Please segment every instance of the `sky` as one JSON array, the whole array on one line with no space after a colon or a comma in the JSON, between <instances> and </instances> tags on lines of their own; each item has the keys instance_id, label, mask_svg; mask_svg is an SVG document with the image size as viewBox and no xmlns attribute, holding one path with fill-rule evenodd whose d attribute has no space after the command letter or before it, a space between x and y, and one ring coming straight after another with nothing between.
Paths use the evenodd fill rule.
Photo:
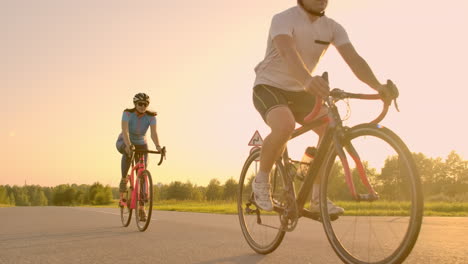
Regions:
<instances>
[{"instance_id":1,"label":"sky","mask_svg":"<svg viewBox=\"0 0 468 264\"><path fill-rule=\"evenodd\" d=\"M0 2L0 84L2 105L0 131L3 142L0 152L1 169L0 185L40 184L44 187L67 183L91 184L96 181L116 187L120 179L120 155L114 146L120 129L122 111L131 106L134 93L145 92L153 98L149 108L158 112L158 132L161 142L168 150L167 160L160 167L156 165L157 157L150 157L150 168L155 182L189 181L198 185L206 185L215 177L223 183L230 178L238 179L243 164L250 150L248 142L257 129L264 138L270 132L252 104L252 86L255 76L253 69L265 54L267 36L272 16L296 4L296 0L244 0L230 1L208 0L149 1L95 0L17 0ZM393 107L382 124L396 132L414 152L421 152L430 157L446 157L453 149L464 158L468 158L468 127L466 123L468 88L465 82L468 39L464 29L468 24L468 2L461 0L433 1L429 0L363 0L345 1L329 0L327 15L343 25L357 51L369 64L381 82L392 79L400 89L399 113ZM370 88L356 79L334 48L330 47L313 74L330 73L330 86L354 92L371 92ZM381 108L377 102L351 102L351 118L345 122L350 126L371 120ZM300 158L306 146L316 144L317 137L311 134L292 141L289 146L293 158Z\"/></svg>"}]
</instances>

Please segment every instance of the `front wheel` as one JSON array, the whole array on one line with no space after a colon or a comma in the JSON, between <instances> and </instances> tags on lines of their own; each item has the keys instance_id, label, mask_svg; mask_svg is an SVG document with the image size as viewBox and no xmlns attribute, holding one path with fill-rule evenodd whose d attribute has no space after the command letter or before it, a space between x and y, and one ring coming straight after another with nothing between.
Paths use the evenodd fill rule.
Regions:
<instances>
[{"instance_id":1,"label":"front wheel","mask_svg":"<svg viewBox=\"0 0 468 264\"><path fill-rule=\"evenodd\" d=\"M143 170L137 178L138 189L137 196L137 207L135 210L135 216L137 224L138 229L142 232L146 230L151 220L152 213L153 197L153 187L151 173L147 170Z\"/></svg>"},{"instance_id":2,"label":"front wheel","mask_svg":"<svg viewBox=\"0 0 468 264\"><path fill-rule=\"evenodd\" d=\"M131 193L129 181L127 181L126 185L126 189L124 193L123 194L123 198L124 198L126 202L122 204L122 201L119 201L120 214L123 227L128 227L131 221L132 214L131 203Z\"/></svg>"},{"instance_id":3,"label":"front wheel","mask_svg":"<svg viewBox=\"0 0 468 264\"><path fill-rule=\"evenodd\" d=\"M361 176L365 175L378 196L373 199L361 198L359 202L351 193L345 178L344 165L343 160L338 158L335 149L331 148L326 157L324 165L325 173L321 174L320 204L324 230L333 249L344 263L359 263L394 264L403 262L411 251L416 241L421 227L423 211L423 200L419 175L411 153L401 139L391 131L379 125L371 124L364 124L352 128L345 132L345 136L341 143L349 162L350 172L350 179L354 183L357 194L361 197L368 197L371 192L368 186L362 183ZM327 213L328 198L345 209L345 213L337 220L332 222ZM360 159L362 166L356 165Z\"/></svg>"},{"instance_id":4,"label":"front wheel","mask_svg":"<svg viewBox=\"0 0 468 264\"><path fill-rule=\"evenodd\" d=\"M254 202L251 184L255 177L259 169L260 148L251 154L246 161L242 170L239 181L238 209L238 213L241 229L246 240L250 247L256 252L260 254L267 254L273 252L280 244L284 238L285 232L282 228L281 219L277 212L268 212L260 209ZM282 181L284 171L280 162L276 162L270 174L270 179L272 187L272 195L275 207L280 206L284 196L283 179Z\"/></svg>"}]
</instances>

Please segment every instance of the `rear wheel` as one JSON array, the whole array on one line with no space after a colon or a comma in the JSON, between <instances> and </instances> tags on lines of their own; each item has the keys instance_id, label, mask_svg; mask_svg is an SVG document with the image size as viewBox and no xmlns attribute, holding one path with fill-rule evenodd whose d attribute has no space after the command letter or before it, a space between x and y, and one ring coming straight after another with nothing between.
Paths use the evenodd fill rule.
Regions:
<instances>
[{"instance_id":1,"label":"rear wheel","mask_svg":"<svg viewBox=\"0 0 468 264\"><path fill-rule=\"evenodd\" d=\"M344 263L366 263L391 264L403 262L412 249L417 239L421 227L423 208L423 202L419 176L411 153L401 139L391 131L378 125L368 124L357 126L348 130L342 144L347 150L346 154L351 173L350 175L357 192L363 199L357 201L350 193L346 183L342 160L338 158L335 150L331 149L327 155L324 165L325 171L321 178L320 201L321 213L326 234L334 250ZM345 209L345 214L333 222L327 215L327 197ZM367 199L370 193L368 188L362 183L359 170L364 171L371 185L378 194L377 200ZM356 166L353 157L362 162L363 167Z\"/></svg>"},{"instance_id":2,"label":"rear wheel","mask_svg":"<svg viewBox=\"0 0 468 264\"><path fill-rule=\"evenodd\" d=\"M148 170L144 170L137 178L138 189L137 196L137 204L135 212L135 216L137 224L138 229L143 232L147 229L149 224L151 220L152 213L153 197L153 187L151 174Z\"/></svg>"},{"instance_id":3,"label":"rear wheel","mask_svg":"<svg viewBox=\"0 0 468 264\"><path fill-rule=\"evenodd\" d=\"M250 247L259 254L267 254L273 252L280 244L284 238L285 232L282 228L281 220L279 215L276 211L270 212L262 210L256 206L253 200L253 196L251 184L255 177L259 169L260 148L249 156L245 163L240 176L239 184L238 207L238 213L241 229L246 240ZM272 196L274 200L274 206L278 208L284 199L283 176L284 171L282 165L278 161L274 166L270 175L272 190Z\"/></svg>"}]
</instances>

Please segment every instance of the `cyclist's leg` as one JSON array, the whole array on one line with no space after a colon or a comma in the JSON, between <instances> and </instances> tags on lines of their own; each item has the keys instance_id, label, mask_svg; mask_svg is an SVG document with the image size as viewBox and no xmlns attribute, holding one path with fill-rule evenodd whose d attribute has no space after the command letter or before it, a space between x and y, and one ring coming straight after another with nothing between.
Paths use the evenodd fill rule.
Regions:
<instances>
[{"instance_id":1,"label":"cyclist's leg","mask_svg":"<svg viewBox=\"0 0 468 264\"><path fill-rule=\"evenodd\" d=\"M121 180L119 185L120 199L122 200L124 194L126 190L127 178L127 174L130 167L130 163L131 161L130 159L125 152L125 144L118 144L117 147L118 151L122 154L121 165Z\"/></svg>"},{"instance_id":2,"label":"cyclist's leg","mask_svg":"<svg viewBox=\"0 0 468 264\"><path fill-rule=\"evenodd\" d=\"M285 144L289 139L294 129L295 125L294 117L288 106L288 102L283 91L274 87L266 85L258 85L254 88L253 95L253 101L256 108L264 120L271 129L270 133L264 140L261 153L260 162L260 172L262 172L264 177L259 178L256 180L267 181L268 179L268 175L274 163L280 156Z\"/></svg>"},{"instance_id":3,"label":"cyclist's leg","mask_svg":"<svg viewBox=\"0 0 468 264\"><path fill-rule=\"evenodd\" d=\"M258 206L265 210L272 210L272 202L270 193L269 174L275 162L280 156L286 143L294 130L295 124L294 117L291 111L288 107L288 103L280 89L265 85L259 85L254 88L253 99L255 106L271 130L270 134L265 138L263 143L260 158L260 170L253 181L252 186L254 194L254 198Z\"/></svg>"},{"instance_id":4,"label":"cyclist's leg","mask_svg":"<svg viewBox=\"0 0 468 264\"><path fill-rule=\"evenodd\" d=\"M290 109L286 106L278 106L268 112L266 116L266 121L271 130L270 134L265 137L262 147L260 161L260 171L266 172L270 172L271 169L274 163L280 156L295 127L295 121ZM264 180L263 178L258 180Z\"/></svg>"}]
</instances>

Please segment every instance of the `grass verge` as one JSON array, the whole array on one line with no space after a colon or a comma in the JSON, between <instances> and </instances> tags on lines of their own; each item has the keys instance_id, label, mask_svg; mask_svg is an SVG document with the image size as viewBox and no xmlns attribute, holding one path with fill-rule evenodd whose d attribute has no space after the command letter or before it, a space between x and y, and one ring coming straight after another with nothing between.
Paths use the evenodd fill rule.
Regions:
<instances>
[{"instance_id":1,"label":"grass verge","mask_svg":"<svg viewBox=\"0 0 468 264\"><path fill-rule=\"evenodd\" d=\"M224 214L237 214L237 202L217 201L188 201L166 200L154 202L153 206L154 210L188 212L211 213ZM374 202L371 206L359 206L359 204L341 201L337 201L336 204L346 209L346 215L378 215L382 216L389 215L404 215L404 212L408 210L408 205L403 204L391 203L383 201ZM468 203L446 202L426 202L424 208L424 216L468 217ZM113 200L112 204L104 205L79 205L83 207L102 208L118 208L118 200ZM0 208L5 207L14 207L11 205L0 204Z\"/></svg>"},{"instance_id":2,"label":"grass verge","mask_svg":"<svg viewBox=\"0 0 468 264\"><path fill-rule=\"evenodd\" d=\"M181 201L170 200L168 201L159 201L154 203L154 207L156 210L190 212L216 213L227 214L237 214L237 206L236 202L215 201L211 202ZM378 215L382 216L389 215L403 215L407 211L408 205L385 202L374 202L372 206L361 206L357 207L356 203L342 202L336 202L336 204L346 209L346 215ZM426 216L468 216L468 203L430 202L432 203L425 203L424 214Z\"/></svg>"}]
</instances>

